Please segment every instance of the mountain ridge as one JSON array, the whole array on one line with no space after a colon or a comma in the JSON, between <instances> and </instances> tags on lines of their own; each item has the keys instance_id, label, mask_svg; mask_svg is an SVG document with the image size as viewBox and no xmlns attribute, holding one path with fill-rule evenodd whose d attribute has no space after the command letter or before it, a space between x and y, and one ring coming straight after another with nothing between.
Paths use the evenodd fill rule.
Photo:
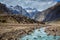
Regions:
<instances>
[{"instance_id":1,"label":"mountain ridge","mask_svg":"<svg viewBox=\"0 0 60 40\"><path fill-rule=\"evenodd\" d=\"M35 20L47 22L45 21L51 21L58 20L56 19L60 17L60 13L59 15L60 11L60 3L58 2L57 4L51 7L46 10L45 10L40 13L39 12L37 16L36 14L37 19L36 17ZM54 13L55 13L55 14L54 15ZM57 13L58 13L58 14L57 15Z\"/></svg>"}]
</instances>

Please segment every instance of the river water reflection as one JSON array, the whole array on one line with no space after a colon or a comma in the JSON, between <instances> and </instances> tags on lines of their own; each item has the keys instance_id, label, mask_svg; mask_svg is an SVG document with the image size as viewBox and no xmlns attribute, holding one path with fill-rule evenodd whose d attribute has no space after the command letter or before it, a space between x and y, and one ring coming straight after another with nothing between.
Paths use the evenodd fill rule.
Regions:
<instances>
[{"instance_id":1,"label":"river water reflection","mask_svg":"<svg viewBox=\"0 0 60 40\"><path fill-rule=\"evenodd\" d=\"M25 37L20 38L20 40L60 40L60 36L58 36L48 35L46 34L48 33L44 32L45 28L46 27L38 29L37 29L33 31L34 32L29 35L23 36Z\"/></svg>"}]
</instances>

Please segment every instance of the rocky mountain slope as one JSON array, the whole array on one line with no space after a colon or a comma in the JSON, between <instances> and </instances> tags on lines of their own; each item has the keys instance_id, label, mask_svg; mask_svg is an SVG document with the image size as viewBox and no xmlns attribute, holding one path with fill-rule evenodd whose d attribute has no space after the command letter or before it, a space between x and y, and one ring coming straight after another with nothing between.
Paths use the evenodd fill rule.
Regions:
<instances>
[{"instance_id":1,"label":"rocky mountain slope","mask_svg":"<svg viewBox=\"0 0 60 40\"><path fill-rule=\"evenodd\" d=\"M7 8L6 5L0 3L0 22L13 23L39 23L39 22L29 18L20 14L15 14L13 13L12 15L12 11L9 11L11 10Z\"/></svg>"},{"instance_id":2,"label":"rocky mountain slope","mask_svg":"<svg viewBox=\"0 0 60 40\"><path fill-rule=\"evenodd\" d=\"M25 9L18 5L15 6L12 6L8 7L12 13L13 14L21 14L30 18L33 19L35 18L35 14L38 12L40 12L35 8L28 8L30 7L26 8Z\"/></svg>"},{"instance_id":3,"label":"rocky mountain slope","mask_svg":"<svg viewBox=\"0 0 60 40\"><path fill-rule=\"evenodd\" d=\"M52 21L55 20L60 19L60 2L57 3L57 4L49 8L48 9L41 12L36 15L35 19L39 21L46 21L44 22L48 21Z\"/></svg>"}]
</instances>

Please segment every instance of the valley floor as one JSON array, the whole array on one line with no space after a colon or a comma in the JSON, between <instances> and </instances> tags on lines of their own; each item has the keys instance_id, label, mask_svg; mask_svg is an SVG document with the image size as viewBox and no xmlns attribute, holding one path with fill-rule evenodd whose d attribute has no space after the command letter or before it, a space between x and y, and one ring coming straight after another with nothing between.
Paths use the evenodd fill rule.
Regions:
<instances>
[{"instance_id":1,"label":"valley floor","mask_svg":"<svg viewBox=\"0 0 60 40\"><path fill-rule=\"evenodd\" d=\"M30 33L33 32L34 29L37 29L41 27L46 27L46 29L45 32L47 32L49 36L50 34L56 36L56 35L60 35L60 25L58 25L58 23L55 24L55 23L52 22L52 23L48 23L48 24L46 23L46 24L19 24L17 23L16 25L15 23L0 23L0 40L18 40L18 37L24 36L23 35L27 35L28 34L29 35ZM60 23L59 24L60 24Z\"/></svg>"},{"instance_id":2,"label":"valley floor","mask_svg":"<svg viewBox=\"0 0 60 40\"><path fill-rule=\"evenodd\" d=\"M16 23L18 24L12 23L0 23L0 40L17 40L17 38L23 35L25 35L31 33L33 30L41 27L41 24L20 24Z\"/></svg>"}]
</instances>

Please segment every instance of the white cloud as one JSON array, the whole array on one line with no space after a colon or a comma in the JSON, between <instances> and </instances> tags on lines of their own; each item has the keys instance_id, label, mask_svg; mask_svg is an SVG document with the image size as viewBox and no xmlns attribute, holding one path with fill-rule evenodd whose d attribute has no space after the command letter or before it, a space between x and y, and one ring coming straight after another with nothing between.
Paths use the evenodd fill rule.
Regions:
<instances>
[{"instance_id":1,"label":"white cloud","mask_svg":"<svg viewBox=\"0 0 60 40\"><path fill-rule=\"evenodd\" d=\"M0 0L0 2L2 2L8 5L14 5L12 6L18 5L22 6L24 8L30 7L31 8L35 8L41 11L48 8L49 7L50 7L56 4L57 3L52 0Z\"/></svg>"}]
</instances>

